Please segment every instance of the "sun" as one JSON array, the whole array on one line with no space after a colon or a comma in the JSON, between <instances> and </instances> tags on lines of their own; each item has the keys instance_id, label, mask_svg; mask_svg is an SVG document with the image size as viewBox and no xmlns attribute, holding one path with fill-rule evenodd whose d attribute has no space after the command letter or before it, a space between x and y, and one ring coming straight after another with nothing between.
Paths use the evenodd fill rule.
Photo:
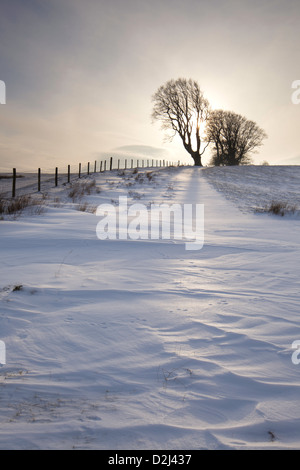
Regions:
<instances>
[{"instance_id":1,"label":"sun","mask_svg":"<svg viewBox=\"0 0 300 470\"><path fill-rule=\"evenodd\" d=\"M194 112L190 120L192 132L192 136L193 144L196 144L198 132L200 137L200 141L203 142L206 140L206 121L197 117L197 114L198 113Z\"/></svg>"}]
</instances>

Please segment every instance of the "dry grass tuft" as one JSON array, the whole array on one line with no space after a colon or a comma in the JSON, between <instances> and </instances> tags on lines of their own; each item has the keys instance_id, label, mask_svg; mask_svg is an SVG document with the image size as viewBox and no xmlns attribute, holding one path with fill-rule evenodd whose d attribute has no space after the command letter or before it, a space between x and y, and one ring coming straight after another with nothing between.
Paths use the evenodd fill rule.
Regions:
<instances>
[{"instance_id":1,"label":"dry grass tuft","mask_svg":"<svg viewBox=\"0 0 300 470\"><path fill-rule=\"evenodd\" d=\"M75 202L81 199L84 195L87 195L91 194L92 190L95 188L96 184L95 180L91 180L93 181L77 181L71 184L71 187L68 196L73 200L71 201Z\"/></svg>"},{"instance_id":2,"label":"dry grass tuft","mask_svg":"<svg viewBox=\"0 0 300 470\"><path fill-rule=\"evenodd\" d=\"M296 206L293 206L285 202L275 202L273 201L267 209L267 212L271 213L276 215L283 216L288 213L291 214L295 212L296 210Z\"/></svg>"},{"instance_id":3,"label":"dry grass tuft","mask_svg":"<svg viewBox=\"0 0 300 470\"><path fill-rule=\"evenodd\" d=\"M44 201L38 200L33 198L29 195L23 195L10 199L0 198L0 215L14 215L16 216L21 214L25 209L30 208L30 212L33 214L41 214L44 210Z\"/></svg>"}]
</instances>

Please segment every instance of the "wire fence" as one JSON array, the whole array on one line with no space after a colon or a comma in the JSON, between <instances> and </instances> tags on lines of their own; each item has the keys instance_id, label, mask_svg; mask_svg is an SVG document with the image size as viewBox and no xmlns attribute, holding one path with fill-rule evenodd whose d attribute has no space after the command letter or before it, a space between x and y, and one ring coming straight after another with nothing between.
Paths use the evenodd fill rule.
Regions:
<instances>
[{"instance_id":1,"label":"wire fence","mask_svg":"<svg viewBox=\"0 0 300 470\"><path fill-rule=\"evenodd\" d=\"M0 196L3 198L12 198L34 192L38 192L62 185L70 184L73 181L83 177L98 173L103 173L107 171L118 170L153 168L173 166L181 165L180 159L178 162L171 162L166 160L148 159L125 158L121 159L111 157L100 161L88 162L84 166L80 163L77 165L68 165L64 168L60 168L56 167L51 171L38 168L36 172L18 172L16 168L13 168L12 173L0 174Z\"/></svg>"}]
</instances>

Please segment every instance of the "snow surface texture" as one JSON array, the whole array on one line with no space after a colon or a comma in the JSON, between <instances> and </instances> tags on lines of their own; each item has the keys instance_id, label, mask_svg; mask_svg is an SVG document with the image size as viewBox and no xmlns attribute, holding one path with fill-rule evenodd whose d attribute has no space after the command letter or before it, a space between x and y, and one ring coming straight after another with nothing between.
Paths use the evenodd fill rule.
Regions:
<instances>
[{"instance_id":1,"label":"snow surface texture","mask_svg":"<svg viewBox=\"0 0 300 470\"><path fill-rule=\"evenodd\" d=\"M222 168L213 173L210 169L187 168L153 170L151 179L141 171L114 172L95 175L97 186L83 200L92 208L104 202L116 202L119 195L128 195L129 202L205 203L205 242L202 251L187 251L183 242L172 240L98 240L95 227L100 219L93 213L74 210L79 203L68 200L66 187L56 188L47 195L45 212L40 215L23 214L17 220L1 220L0 319L0 339L6 343L6 364L0 367L0 449L300 449L300 366L292 362L292 342L300 339L299 308L299 237L300 219L243 212L213 187L220 184ZM264 167L251 168L263 200L268 195L272 184ZM247 178L242 167L234 186L239 204L243 197L247 203L250 191L244 191ZM297 188L293 182L295 174L293 169L285 179L286 190ZM274 175L282 169L273 168Z\"/></svg>"},{"instance_id":2,"label":"snow surface texture","mask_svg":"<svg viewBox=\"0 0 300 470\"><path fill-rule=\"evenodd\" d=\"M204 174L209 179L216 189L220 191L230 200L237 204L240 209L244 212L252 211L259 212L265 211L272 203L286 204L291 207L296 206L296 216L299 216L300 204L300 190L299 186L300 178L300 166L236 166L234 167L216 167L206 168Z\"/></svg>"}]
</instances>

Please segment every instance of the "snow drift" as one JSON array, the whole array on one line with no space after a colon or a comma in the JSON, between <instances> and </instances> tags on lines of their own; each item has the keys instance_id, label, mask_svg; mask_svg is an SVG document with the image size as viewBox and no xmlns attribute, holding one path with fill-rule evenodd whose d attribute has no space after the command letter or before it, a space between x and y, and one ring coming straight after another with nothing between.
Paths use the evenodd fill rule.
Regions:
<instances>
[{"instance_id":1,"label":"snow drift","mask_svg":"<svg viewBox=\"0 0 300 470\"><path fill-rule=\"evenodd\" d=\"M300 366L292 362L293 342L300 339L299 310L299 217L277 217L252 210L282 192L270 177L270 173L284 184L285 194L296 203L299 199L299 169L250 167L231 169L170 168L154 170L150 179L140 170L140 178L130 170L95 175L95 191L84 197L86 211L75 210L80 204L67 197L67 187L56 188L48 192L45 212L40 215L24 214L15 220L1 220L0 338L6 344L6 364L0 366L0 449L283 449L300 448ZM114 203L121 194L133 201L153 202L204 203L205 218L204 247L198 251L187 251L183 242L172 240L99 240L96 235L97 217L93 211L101 202Z\"/></svg>"}]
</instances>

